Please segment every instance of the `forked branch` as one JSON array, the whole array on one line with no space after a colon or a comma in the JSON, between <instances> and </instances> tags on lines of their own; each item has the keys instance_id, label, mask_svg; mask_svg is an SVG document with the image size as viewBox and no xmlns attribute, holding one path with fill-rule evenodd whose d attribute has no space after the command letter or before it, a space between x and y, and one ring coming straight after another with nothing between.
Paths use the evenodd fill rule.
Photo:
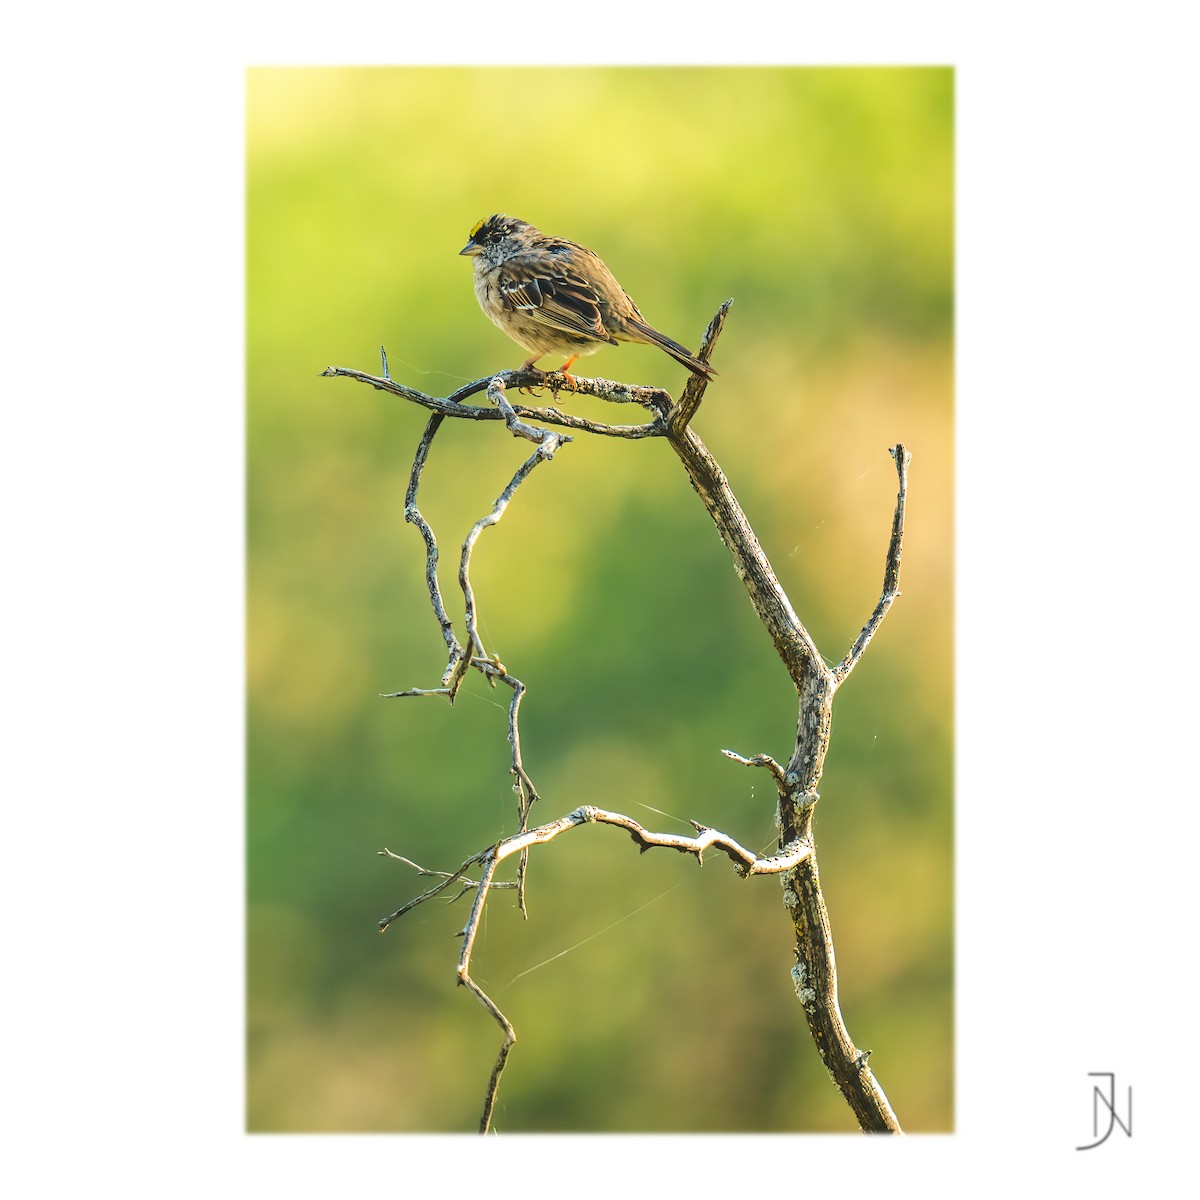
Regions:
<instances>
[{"instance_id":1,"label":"forked branch","mask_svg":"<svg viewBox=\"0 0 1200 1200\"><path fill-rule=\"evenodd\" d=\"M528 851L584 823L606 824L625 829L641 851L662 847L693 855L702 863L704 850L717 849L744 875L780 874L795 936L794 987L822 1060L864 1130L898 1132L901 1128L867 1062L868 1054L853 1046L840 1011L832 936L817 869L812 823L829 740L833 697L859 661L898 593L910 455L901 444L890 449L900 479L880 598L858 637L835 668L828 667L790 602L724 474L692 427L710 381L691 375L677 404L660 390L533 370L509 371L474 381L444 399L430 396L390 380L385 364L383 377L331 366L323 374L346 376L425 407L432 413L416 452L406 497L405 518L419 529L426 546L426 579L431 605L449 655L440 686L389 693L394 697L441 695L452 701L469 669L513 690L507 718L512 771L518 796L518 832L471 856L455 871L380 922L381 932L400 916L458 882L460 895L474 894L457 967L458 982L472 992L502 1029L502 1044L489 1082L479 1130L489 1130L499 1084L516 1033L508 1019L470 975L471 951L490 890L516 885L522 912ZM524 479L570 438L545 426L626 439L664 437L676 453L729 552L733 565L798 694L797 734L786 767L767 754L744 755L723 751L733 762L770 771L778 796L778 852L766 858L753 854L729 836L694 823L696 837L651 833L626 815L585 805L554 821L528 828L528 813L538 795L522 763L518 710L526 688L482 644L470 571L471 556L480 533L500 520ZM436 433L446 418L505 422L512 435L534 441L538 447L513 476L489 512L474 524L461 545L458 580L464 598L465 638L458 639L438 585L438 541L417 505L418 489ZM643 425L613 425L546 408L510 403L505 389L537 387L644 406L652 415ZM707 328L697 355L708 362L730 309L727 300ZM495 882L496 867L514 854L519 860L516 884ZM482 391L492 403L487 408L464 403ZM472 867L480 867L478 880L467 876ZM416 867L391 851L379 852Z\"/></svg>"},{"instance_id":2,"label":"forked branch","mask_svg":"<svg viewBox=\"0 0 1200 1200\"><path fill-rule=\"evenodd\" d=\"M479 1129L482 1134L489 1131L499 1084L511 1048L517 1039L514 1027L495 1002L471 976L470 967L472 951L490 888L506 885L494 882L497 865L515 854L526 855L532 846L547 844L563 833L589 823L625 828L641 852L660 847L694 855L701 866L705 850L715 849L727 855L740 876L778 874L793 870L812 855L812 845L798 842L769 857L758 856L723 833L692 823L698 834L694 837L650 832L627 815L584 805L562 818L508 837L467 859L456 872L444 874L440 882L379 922L380 933L403 914L441 893L456 881L465 881L460 896L474 889L471 911L463 932L457 971L458 982L477 998L501 1028L502 1043L488 1083ZM425 875L431 874L410 861L385 849L380 854L405 863ZM473 865L482 868L478 882L466 882L466 873Z\"/></svg>"}]
</instances>

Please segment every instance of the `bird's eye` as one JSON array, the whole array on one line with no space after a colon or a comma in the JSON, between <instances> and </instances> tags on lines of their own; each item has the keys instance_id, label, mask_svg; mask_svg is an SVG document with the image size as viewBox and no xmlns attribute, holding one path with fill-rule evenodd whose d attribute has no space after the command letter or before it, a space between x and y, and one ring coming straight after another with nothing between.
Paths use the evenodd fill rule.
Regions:
<instances>
[{"instance_id":1,"label":"bird's eye","mask_svg":"<svg viewBox=\"0 0 1200 1200\"><path fill-rule=\"evenodd\" d=\"M494 217L481 219L470 231L470 240L478 244L494 245L513 232L513 225L507 221L499 220Z\"/></svg>"}]
</instances>

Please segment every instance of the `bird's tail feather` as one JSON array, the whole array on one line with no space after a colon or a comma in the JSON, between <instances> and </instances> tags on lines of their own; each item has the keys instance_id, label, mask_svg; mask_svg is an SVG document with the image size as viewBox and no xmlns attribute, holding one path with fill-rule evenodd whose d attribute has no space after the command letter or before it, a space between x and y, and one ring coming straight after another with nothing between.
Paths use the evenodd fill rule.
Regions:
<instances>
[{"instance_id":1,"label":"bird's tail feather","mask_svg":"<svg viewBox=\"0 0 1200 1200\"><path fill-rule=\"evenodd\" d=\"M713 368L693 355L682 345L640 320L627 316L624 322L648 342L658 346L691 371L711 380L717 373Z\"/></svg>"}]
</instances>

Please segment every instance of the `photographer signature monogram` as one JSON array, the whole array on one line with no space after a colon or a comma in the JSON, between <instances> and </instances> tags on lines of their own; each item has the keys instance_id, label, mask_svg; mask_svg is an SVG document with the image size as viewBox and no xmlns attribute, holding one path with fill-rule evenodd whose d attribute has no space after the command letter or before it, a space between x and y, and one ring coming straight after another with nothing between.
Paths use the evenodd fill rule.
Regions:
<instances>
[{"instance_id":1,"label":"photographer signature monogram","mask_svg":"<svg viewBox=\"0 0 1200 1200\"><path fill-rule=\"evenodd\" d=\"M1132 1136L1132 1087L1128 1088L1124 1121L1116 1113L1116 1095L1115 1074L1110 1072L1089 1072L1089 1078L1099 1078L1107 1081L1107 1091L1103 1090L1101 1085L1093 1085L1093 1135L1097 1140L1087 1145L1077 1146L1076 1150L1088 1150L1103 1144L1111 1135L1115 1126L1119 1126L1128 1138ZM1108 1118L1107 1127L1101 1137L1100 1130L1103 1117L1102 1108L1107 1110Z\"/></svg>"}]
</instances>

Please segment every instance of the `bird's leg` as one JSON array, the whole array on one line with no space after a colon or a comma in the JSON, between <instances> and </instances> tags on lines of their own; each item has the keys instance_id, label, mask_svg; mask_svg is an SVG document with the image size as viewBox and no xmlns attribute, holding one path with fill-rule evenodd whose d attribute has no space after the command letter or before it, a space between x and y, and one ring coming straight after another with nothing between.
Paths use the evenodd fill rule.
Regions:
<instances>
[{"instance_id":1,"label":"bird's leg","mask_svg":"<svg viewBox=\"0 0 1200 1200\"><path fill-rule=\"evenodd\" d=\"M558 372L563 376L566 381L574 383L574 377L569 373L569 369L577 360L580 356L578 353L568 358L564 364L560 367ZM558 387L551 384L552 403L558 405Z\"/></svg>"},{"instance_id":2,"label":"bird's leg","mask_svg":"<svg viewBox=\"0 0 1200 1200\"><path fill-rule=\"evenodd\" d=\"M535 370L544 375L546 373L535 367L536 360L542 355L536 354L526 360L521 366L520 370L524 371ZM536 387L527 387L523 386L518 390L532 396L536 394Z\"/></svg>"}]
</instances>

